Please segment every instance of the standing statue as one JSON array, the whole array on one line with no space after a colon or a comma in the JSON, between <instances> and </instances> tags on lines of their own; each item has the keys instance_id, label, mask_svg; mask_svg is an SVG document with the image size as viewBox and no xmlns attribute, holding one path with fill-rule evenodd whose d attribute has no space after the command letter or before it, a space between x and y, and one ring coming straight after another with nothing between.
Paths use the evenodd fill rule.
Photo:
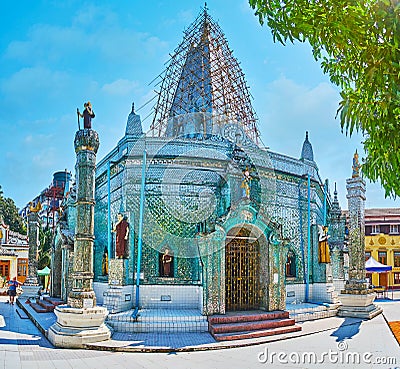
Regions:
<instances>
[{"instance_id":1,"label":"standing statue","mask_svg":"<svg viewBox=\"0 0 400 369\"><path fill-rule=\"evenodd\" d=\"M171 270L172 272L171 266L173 258L174 257L169 254L169 250L170 249L166 248L162 257L162 264L163 268L162 275L164 277L171 277Z\"/></svg>"},{"instance_id":2,"label":"standing statue","mask_svg":"<svg viewBox=\"0 0 400 369\"><path fill-rule=\"evenodd\" d=\"M359 162L359 156L357 150L356 151L353 158L352 173L352 178L360 177L359 176L360 168L361 166Z\"/></svg>"},{"instance_id":3,"label":"standing statue","mask_svg":"<svg viewBox=\"0 0 400 369\"><path fill-rule=\"evenodd\" d=\"M128 223L121 213L120 212L117 216L117 222L114 227L113 232L117 233L116 234L116 257L120 259L129 257L128 256L128 245L129 229L129 225Z\"/></svg>"},{"instance_id":4,"label":"standing statue","mask_svg":"<svg viewBox=\"0 0 400 369\"><path fill-rule=\"evenodd\" d=\"M328 234L328 227L326 226L318 225L318 262L321 263L330 263L331 259L330 258L330 251L328 242L328 238L330 237Z\"/></svg>"},{"instance_id":5,"label":"standing statue","mask_svg":"<svg viewBox=\"0 0 400 369\"><path fill-rule=\"evenodd\" d=\"M108 255L107 248L105 248L104 251L102 259L102 275L108 275Z\"/></svg>"},{"instance_id":6,"label":"standing statue","mask_svg":"<svg viewBox=\"0 0 400 369\"><path fill-rule=\"evenodd\" d=\"M247 167L243 172L243 176L244 176L241 186L241 187L243 190L242 198L243 197L250 199L250 192L251 186L250 188L252 178L248 169Z\"/></svg>"},{"instance_id":7,"label":"standing statue","mask_svg":"<svg viewBox=\"0 0 400 369\"><path fill-rule=\"evenodd\" d=\"M83 113L84 114L80 113L79 108L77 108L78 122L79 129L80 129L79 118L80 117L84 119L84 129L91 129L91 121L95 116L95 115L92 109L92 105L90 101L86 102L88 103L84 103L84 109Z\"/></svg>"}]
</instances>

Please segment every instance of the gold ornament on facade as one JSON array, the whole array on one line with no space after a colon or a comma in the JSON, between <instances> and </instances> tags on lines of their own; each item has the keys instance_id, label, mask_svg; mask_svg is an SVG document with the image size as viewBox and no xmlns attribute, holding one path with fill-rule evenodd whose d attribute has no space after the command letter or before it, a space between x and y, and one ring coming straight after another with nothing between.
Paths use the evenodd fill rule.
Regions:
<instances>
[{"instance_id":1,"label":"gold ornament on facade","mask_svg":"<svg viewBox=\"0 0 400 369\"><path fill-rule=\"evenodd\" d=\"M30 206L29 208L30 212L37 213L42 209L41 203L39 200L35 206L34 206L32 201L30 202Z\"/></svg>"},{"instance_id":2,"label":"gold ornament on facade","mask_svg":"<svg viewBox=\"0 0 400 369\"><path fill-rule=\"evenodd\" d=\"M382 236L380 238L379 236L378 243L381 245L385 245L386 243L386 238Z\"/></svg>"}]
</instances>

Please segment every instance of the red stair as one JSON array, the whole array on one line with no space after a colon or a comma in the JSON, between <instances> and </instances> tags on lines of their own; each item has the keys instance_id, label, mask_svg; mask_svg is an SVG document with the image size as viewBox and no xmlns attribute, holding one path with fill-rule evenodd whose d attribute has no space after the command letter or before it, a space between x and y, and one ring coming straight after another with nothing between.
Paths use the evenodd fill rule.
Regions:
<instances>
[{"instance_id":1,"label":"red stair","mask_svg":"<svg viewBox=\"0 0 400 369\"><path fill-rule=\"evenodd\" d=\"M54 297L44 297L44 300L54 305L55 306L56 306L60 305L65 304L65 300L64 302L62 299Z\"/></svg>"},{"instance_id":2,"label":"red stair","mask_svg":"<svg viewBox=\"0 0 400 369\"><path fill-rule=\"evenodd\" d=\"M295 324L295 320L289 318L289 312L285 311L274 311L270 312L258 311L253 311L249 312L230 312L225 315L216 315L208 317L209 325L209 331L217 341L242 339L263 337L300 331L301 327Z\"/></svg>"},{"instance_id":3,"label":"red stair","mask_svg":"<svg viewBox=\"0 0 400 369\"><path fill-rule=\"evenodd\" d=\"M61 299L49 297L45 297L41 300L38 298L36 298L36 303L32 302L30 305L36 312L40 313L53 312L54 310L57 305L66 304Z\"/></svg>"},{"instance_id":4,"label":"red stair","mask_svg":"<svg viewBox=\"0 0 400 369\"><path fill-rule=\"evenodd\" d=\"M44 313L48 312L48 310L40 305L41 304L35 303L31 303L30 305L36 312L40 313Z\"/></svg>"}]
</instances>

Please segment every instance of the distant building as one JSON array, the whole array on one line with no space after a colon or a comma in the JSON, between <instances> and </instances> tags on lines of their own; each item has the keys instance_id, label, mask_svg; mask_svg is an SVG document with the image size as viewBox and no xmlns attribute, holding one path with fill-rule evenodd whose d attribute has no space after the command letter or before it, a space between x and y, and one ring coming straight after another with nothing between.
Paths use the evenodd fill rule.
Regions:
<instances>
[{"instance_id":1,"label":"distant building","mask_svg":"<svg viewBox=\"0 0 400 369\"><path fill-rule=\"evenodd\" d=\"M71 173L66 170L65 171L61 171L53 173L53 180L49 187L46 188L23 208L20 210L19 215L25 219L29 212L30 207L41 206L41 210L38 212L41 222L43 228L54 228L57 222L59 215L59 209L63 196L69 189L69 183L71 180ZM41 205L38 205L39 201Z\"/></svg>"},{"instance_id":2,"label":"distant building","mask_svg":"<svg viewBox=\"0 0 400 369\"><path fill-rule=\"evenodd\" d=\"M376 260L383 264L392 266L392 271L387 273L377 273L367 274L367 277L371 280L373 285L380 286L393 286L393 288L400 289L400 208L382 208L380 209L366 209L365 214L365 254L366 260L371 256Z\"/></svg>"},{"instance_id":3,"label":"distant building","mask_svg":"<svg viewBox=\"0 0 400 369\"><path fill-rule=\"evenodd\" d=\"M27 277L28 269L28 252L29 248L28 243L28 236L10 230L8 225L4 224L4 222L0 219L0 288L3 287L3 283L7 280L16 276L19 282L23 283Z\"/></svg>"}]
</instances>

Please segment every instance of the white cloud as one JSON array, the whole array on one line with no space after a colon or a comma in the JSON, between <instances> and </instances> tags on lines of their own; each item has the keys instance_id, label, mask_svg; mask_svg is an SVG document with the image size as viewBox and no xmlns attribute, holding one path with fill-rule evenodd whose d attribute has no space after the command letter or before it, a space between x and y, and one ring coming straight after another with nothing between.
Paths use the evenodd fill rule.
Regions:
<instances>
[{"instance_id":1,"label":"white cloud","mask_svg":"<svg viewBox=\"0 0 400 369\"><path fill-rule=\"evenodd\" d=\"M327 83L320 83L314 86L308 86L302 85L284 77L272 82L266 86L266 91L262 102L257 104L257 112L260 119L260 128L264 143L272 149L295 157L299 156L306 131L309 131L311 142L316 142L331 138L341 135L339 123L335 118L336 111L339 98L338 93L333 86Z\"/></svg>"},{"instance_id":2,"label":"white cloud","mask_svg":"<svg viewBox=\"0 0 400 369\"><path fill-rule=\"evenodd\" d=\"M23 141L27 146L36 147L42 147L46 145L51 142L54 138L54 134L30 134L26 136L25 137Z\"/></svg>"},{"instance_id":3,"label":"white cloud","mask_svg":"<svg viewBox=\"0 0 400 369\"><path fill-rule=\"evenodd\" d=\"M58 162L56 156L57 152L56 148L52 147L45 147L40 151L35 154L37 155L33 155L32 159L32 163L34 167L43 168L52 168L57 167Z\"/></svg>"},{"instance_id":4,"label":"white cloud","mask_svg":"<svg viewBox=\"0 0 400 369\"><path fill-rule=\"evenodd\" d=\"M61 92L59 88L69 81L69 75L65 72L57 71L53 71L47 68L39 67L33 67L31 68L23 68L8 77L8 79L4 79L0 86L0 90L8 97L19 97L20 99L31 98L40 94L43 94L43 91L49 92L51 89L53 96L56 91Z\"/></svg>"},{"instance_id":5,"label":"white cloud","mask_svg":"<svg viewBox=\"0 0 400 369\"><path fill-rule=\"evenodd\" d=\"M101 90L106 93L112 95L127 95L132 94L132 93L139 85L136 81L132 81L125 79L119 79L117 80L112 82L104 85L102 86Z\"/></svg>"},{"instance_id":6,"label":"white cloud","mask_svg":"<svg viewBox=\"0 0 400 369\"><path fill-rule=\"evenodd\" d=\"M285 118L287 114L298 119L306 118L308 121L311 115L318 115L322 109L325 113L327 108L332 112L337 106L339 99L338 91L330 84L324 82L312 87L297 84L297 83L282 76L280 79L274 81L267 86L268 95L267 97L269 105L274 106L276 112L285 111Z\"/></svg>"},{"instance_id":7,"label":"white cloud","mask_svg":"<svg viewBox=\"0 0 400 369\"><path fill-rule=\"evenodd\" d=\"M131 63L136 60L145 60L152 57L161 49L167 49L168 43L151 34L120 27L117 16L107 13L100 16L101 8L96 8L95 16L91 11L84 15L79 14L72 25L63 27L46 24L37 24L33 25L26 36L26 40L15 40L9 44L4 54L6 58L13 59L34 65L38 63L50 66L55 61L67 60L70 65L85 61L89 62L101 58L118 61L120 63L126 62ZM94 21L92 17L98 17ZM103 22L103 18L108 20Z\"/></svg>"}]
</instances>

